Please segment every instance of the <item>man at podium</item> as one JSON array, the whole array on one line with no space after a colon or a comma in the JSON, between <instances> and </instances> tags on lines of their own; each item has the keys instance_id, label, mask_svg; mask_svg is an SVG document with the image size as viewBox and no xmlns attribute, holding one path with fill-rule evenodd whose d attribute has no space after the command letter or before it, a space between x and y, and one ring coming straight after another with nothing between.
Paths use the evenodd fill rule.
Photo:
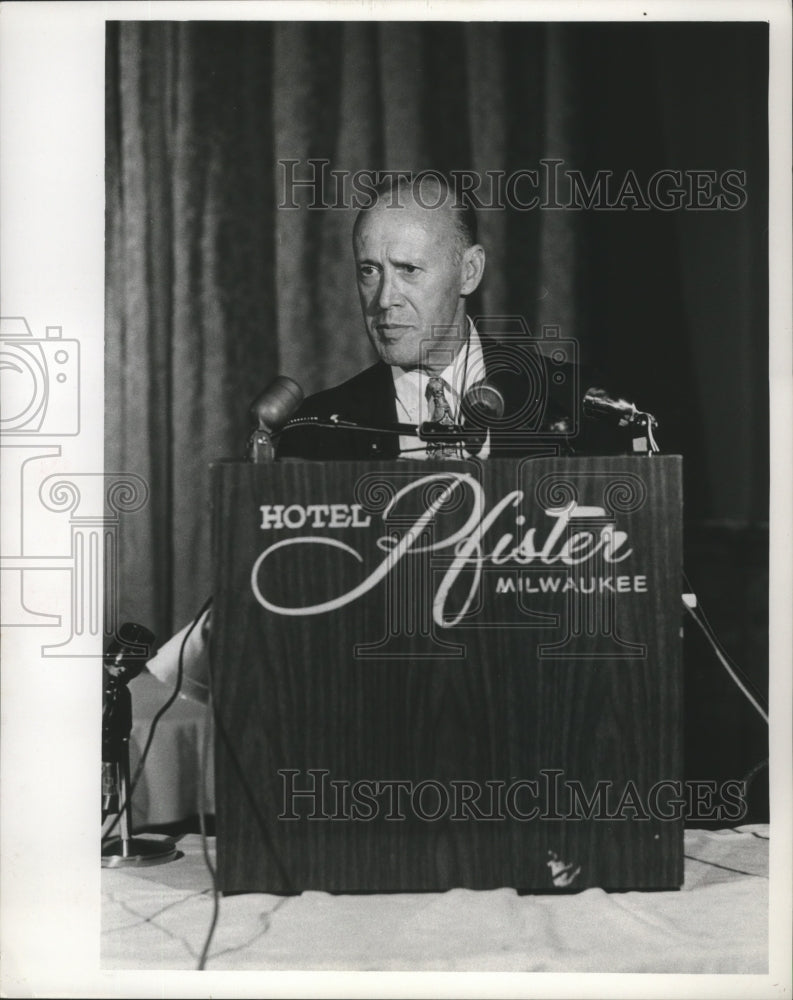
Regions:
<instances>
[{"instance_id":1,"label":"man at podium","mask_svg":"<svg viewBox=\"0 0 793 1000\"><path fill-rule=\"evenodd\" d=\"M677 888L682 880L682 812L667 809L669 793L680 803L680 459L624 457L617 432L599 440L588 429L593 389L580 379L576 344L552 329L545 344L514 327L491 339L466 307L486 268L473 214L436 175L386 185L355 220L353 246L363 325L379 359L369 369L299 405L297 387L280 378L257 401L249 462L217 463L212 470L215 549L212 694L218 731L218 874L223 891L438 891L454 888ZM626 405L624 432L637 442L651 417ZM621 400L593 397L620 415ZM420 796L431 786L435 807L427 811ZM340 797L324 799L324 778ZM192 682L201 655L186 670ZM399 788L411 803L401 811Z\"/></svg>"},{"instance_id":2,"label":"man at podium","mask_svg":"<svg viewBox=\"0 0 793 1000\"><path fill-rule=\"evenodd\" d=\"M487 336L467 313L467 301L485 275L486 251L479 242L476 212L436 171L411 177L401 174L378 185L373 203L359 212L353 230L353 248L364 327L380 360L344 383L308 397L280 432L276 448L277 459L330 460L476 458L568 455L623 454L630 450L630 437L619 407L634 409L622 400L611 400L582 377L574 341L556 336L542 343L524 326L516 331L514 317L481 319L482 324L500 326L499 337ZM184 650L184 693L204 700L207 693L209 614L189 634ZM150 671L166 684L175 681L180 649L189 626L170 639L148 665ZM476 424L461 443L428 443L416 436L416 429L426 422L455 425ZM605 421L587 418L586 404L593 396L612 408Z\"/></svg>"},{"instance_id":3,"label":"man at podium","mask_svg":"<svg viewBox=\"0 0 793 1000\"><path fill-rule=\"evenodd\" d=\"M590 382L582 383L575 342L557 336L543 341L531 337L525 323L512 317L491 317L474 322L467 312L467 301L483 279L487 252L478 242L476 210L436 171L411 178L403 174L379 184L373 204L359 212L353 231L353 246L359 294L366 333L380 360L340 385L309 397L280 435L277 458L332 459L369 459L513 456L532 454L612 454L627 451L627 438L600 423L579 420L581 402ZM459 424L476 420L478 414L482 427L463 445L428 445L410 433L396 433L395 426L416 427L427 421ZM502 411L495 419L487 419L493 392ZM497 339L478 329L480 324L499 328Z\"/></svg>"}]
</instances>

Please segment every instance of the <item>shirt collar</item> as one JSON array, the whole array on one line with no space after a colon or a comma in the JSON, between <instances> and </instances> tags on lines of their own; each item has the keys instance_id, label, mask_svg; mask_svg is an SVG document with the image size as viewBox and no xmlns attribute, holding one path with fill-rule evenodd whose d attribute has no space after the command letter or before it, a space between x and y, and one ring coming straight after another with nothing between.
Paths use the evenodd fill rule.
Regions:
<instances>
[{"instance_id":1,"label":"shirt collar","mask_svg":"<svg viewBox=\"0 0 793 1000\"><path fill-rule=\"evenodd\" d=\"M471 319L467 317L469 333L467 340L461 347L453 361L440 373L452 411L456 412L461 398L470 386L484 377L484 360L481 339ZM397 400L408 413L416 413L417 420L426 416L426 388L429 377L427 371L416 369L405 370L397 366L390 366Z\"/></svg>"}]
</instances>

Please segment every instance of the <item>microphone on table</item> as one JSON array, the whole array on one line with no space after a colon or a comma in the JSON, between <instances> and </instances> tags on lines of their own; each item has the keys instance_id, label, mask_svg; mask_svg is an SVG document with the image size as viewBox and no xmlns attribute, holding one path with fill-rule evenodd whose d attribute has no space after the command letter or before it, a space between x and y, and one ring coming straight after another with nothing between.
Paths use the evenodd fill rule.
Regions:
<instances>
[{"instance_id":1,"label":"microphone on table","mask_svg":"<svg viewBox=\"0 0 793 1000\"><path fill-rule=\"evenodd\" d=\"M304 394L300 386L292 379L280 375L275 378L251 404L249 412L255 427L248 438L246 459L254 463L272 461L275 454L271 436L283 427L303 402Z\"/></svg>"},{"instance_id":2,"label":"microphone on table","mask_svg":"<svg viewBox=\"0 0 793 1000\"><path fill-rule=\"evenodd\" d=\"M120 627L116 636L109 644L103 656L103 671L107 682L127 684L141 672L151 655L151 648L155 641L155 636L149 629L139 624L127 622Z\"/></svg>"},{"instance_id":3,"label":"microphone on table","mask_svg":"<svg viewBox=\"0 0 793 1000\"><path fill-rule=\"evenodd\" d=\"M128 684L140 674L150 656L155 637L151 631L141 625L127 622L119 627L116 637L109 644L103 656L102 763L102 820L115 813L121 830L118 838L103 842L101 855L102 867L135 866L157 864L174 859L177 855L176 845L169 837L131 837L131 826L129 742L132 728L132 705Z\"/></svg>"},{"instance_id":4,"label":"microphone on table","mask_svg":"<svg viewBox=\"0 0 793 1000\"><path fill-rule=\"evenodd\" d=\"M155 640L153 633L142 625L127 622L120 627L116 637L110 642L103 656L102 758L103 813L118 811L120 791L120 765L123 759L125 741L129 740L132 724L131 696L127 685L143 671Z\"/></svg>"}]
</instances>

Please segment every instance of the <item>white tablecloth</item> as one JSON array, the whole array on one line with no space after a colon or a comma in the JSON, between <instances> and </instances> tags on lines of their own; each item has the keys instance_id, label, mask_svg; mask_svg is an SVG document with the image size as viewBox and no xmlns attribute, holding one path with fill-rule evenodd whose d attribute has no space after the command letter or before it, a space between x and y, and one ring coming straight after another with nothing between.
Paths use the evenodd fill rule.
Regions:
<instances>
[{"instance_id":1,"label":"white tablecloth","mask_svg":"<svg viewBox=\"0 0 793 1000\"><path fill-rule=\"evenodd\" d=\"M571 972L766 973L768 921L768 827L758 825L723 831L687 830L685 836L685 885L680 891L608 893L592 888L575 895L520 896L513 890L474 891L458 889L443 893L370 895L333 895L315 891L287 897L259 894L234 895L220 899L220 915L206 967L210 970L467 970ZM211 880L202 859L200 836L190 834L179 841L182 858L157 868L103 870L102 967L108 969L195 969L210 923L212 908Z\"/></svg>"},{"instance_id":2,"label":"white tablecloth","mask_svg":"<svg viewBox=\"0 0 793 1000\"><path fill-rule=\"evenodd\" d=\"M135 828L179 822L198 815L201 801L200 781L204 780L204 813L214 813L214 782L211 720L205 706L180 696L159 720L141 777L133 795L133 824ZM146 742L153 718L171 694L173 687L144 672L130 683L133 711L133 725L130 742L130 767L134 773Z\"/></svg>"}]
</instances>

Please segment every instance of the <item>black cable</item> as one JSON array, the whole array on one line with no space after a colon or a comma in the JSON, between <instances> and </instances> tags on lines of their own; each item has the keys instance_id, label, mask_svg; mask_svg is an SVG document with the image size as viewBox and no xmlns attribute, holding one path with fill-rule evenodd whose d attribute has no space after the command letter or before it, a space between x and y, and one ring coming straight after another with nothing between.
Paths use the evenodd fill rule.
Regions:
<instances>
[{"instance_id":1,"label":"black cable","mask_svg":"<svg viewBox=\"0 0 793 1000\"><path fill-rule=\"evenodd\" d=\"M206 710L211 711L216 733L223 741L226 752L237 774L238 779L247 798L252 812L257 822L264 842L268 846L285 885L288 893L294 893L291 880L272 842L265 819L261 816L253 793L221 719L219 708L214 699L214 684L212 656L208 657L210 694ZM207 753L205 751L200 788L199 820L203 857L212 882L213 910L209 926L202 949L197 969L205 970L211 944L219 918L220 898L216 869L211 861L204 817L205 782ZM208 741L209 725L205 731L205 741Z\"/></svg>"},{"instance_id":2,"label":"black cable","mask_svg":"<svg viewBox=\"0 0 793 1000\"><path fill-rule=\"evenodd\" d=\"M704 622L694 609L688 608L689 612L700 627L708 640L722 665L740 690L768 725L768 706L764 699L756 690L744 673L730 659L721 647L715 635L710 632Z\"/></svg>"},{"instance_id":3,"label":"black cable","mask_svg":"<svg viewBox=\"0 0 793 1000\"><path fill-rule=\"evenodd\" d=\"M184 636L180 648L176 683L174 689L164 703L157 712L152 720L144 747L124 802L111 825L102 836L103 841L108 840L120 821L122 813L126 811L130 832L132 829L132 818L131 805L134 793L141 778L146 759L150 750L157 725L164 714L173 704L179 695L182 685L184 669L184 654L187 642L194 629L212 602L211 596L204 604Z\"/></svg>"},{"instance_id":4,"label":"black cable","mask_svg":"<svg viewBox=\"0 0 793 1000\"><path fill-rule=\"evenodd\" d=\"M216 735L222 740L227 754L236 774L237 779L248 801L252 813L257 823L263 841L270 852L284 884L284 888L277 891L292 894L296 892L288 873L273 843L266 818L261 813L256 798L237 755L234 747L222 720L219 707L213 696L210 702L212 709ZM209 660L210 682L210 688L213 693L215 689L212 677L212 661L210 656Z\"/></svg>"},{"instance_id":5,"label":"black cable","mask_svg":"<svg viewBox=\"0 0 793 1000\"><path fill-rule=\"evenodd\" d=\"M694 609L684 604L687 610L694 620L698 624L708 640L722 665L744 695L762 717L767 725L769 720L767 710L760 703L763 699L754 697L748 687L744 685L738 675L742 673L737 667L733 669L715 637L711 636L704 623L696 613Z\"/></svg>"},{"instance_id":6,"label":"black cable","mask_svg":"<svg viewBox=\"0 0 793 1000\"><path fill-rule=\"evenodd\" d=\"M753 872L735 868L687 854L683 854L686 859L693 860L702 864L731 872L768 880L769 876L765 874Z\"/></svg>"},{"instance_id":7,"label":"black cable","mask_svg":"<svg viewBox=\"0 0 793 1000\"><path fill-rule=\"evenodd\" d=\"M700 609L689 609L691 614L709 641L729 673L733 672L737 677L733 677L739 687L748 689L743 693L751 692L754 698L758 702L764 713L768 713L768 703L766 698L744 671L734 661L725 650L718 637ZM740 678L741 683L736 679Z\"/></svg>"},{"instance_id":8,"label":"black cable","mask_svg":"<svg viewBox=\"0 0 793 1000\"><path fill-rule=\"evenodd\" d=\"M380 426L371 426L345 420L341 418L335 419L330 418L322 419L310 416L294 418L272 437L279 437L291 430L295 430L311 428L328 429L397 435L409 435L418 437L418 425L398 423Z\"/></svg>"},{"instance_id":9,"label":"black cable","mask_svg":"<svg viewBox=\"0 0 793 1000\"><path fill-rule=\"evenodd\" d=\"M199 785L199 822L202 850L204 861L211 878L213 907L211 921L205 939L197 966L198 971L205 970L209 950L219 917L220 903L220 895L218 886L216 869L212 862L210 857L205 817L207 764L209 752L209 739L212 717L211 657L210 659L210 684L209 699L206 706L204 738Z\"/></svg>"},{"instance_id":10,"label":"black cable","mask_svg":"<svg viewBox=\"0 0 793 1000\"><path fill-rule=\"evenodd\" d=\"M738 665L732 657L728 654L712 626L699 599L697 597L697 608L701 621L698 623L712 643L716 645L728 663L767 711L768 705L766 697L756 686L751 679ZM682 577L685 585L692 594L696 593L691 583L683 570Z\"/></svg>"},{"instance_id":11,"label":"black cable","mask_svg":"<svg viewBox=\"0 0 793 1000\"><path fill-rule=\"evenodd\" d=\"M701 603L697 596L697 609L701 620L698 623L712 643L716 645L735 672L756 697L763 707L767 710L768 706L766 698L759 690L748 676L736 663L724 648L710 622ZM682 571L682 579L689 593L695 594L695 589L684 571Z\"/></svg>"},{"instance_id":12,"label":"black cable","mask_svg":"<svg viewBox=\"0 0 793 1000\"><path fill-rule=\"evenodd\" d=\"M756 776L764 767L768 767L770 759L766 758L753 766L744 776L741 780L741 783L745 785L744 796L747 794L752 782Z\"/></svg>"}]
</instances>

